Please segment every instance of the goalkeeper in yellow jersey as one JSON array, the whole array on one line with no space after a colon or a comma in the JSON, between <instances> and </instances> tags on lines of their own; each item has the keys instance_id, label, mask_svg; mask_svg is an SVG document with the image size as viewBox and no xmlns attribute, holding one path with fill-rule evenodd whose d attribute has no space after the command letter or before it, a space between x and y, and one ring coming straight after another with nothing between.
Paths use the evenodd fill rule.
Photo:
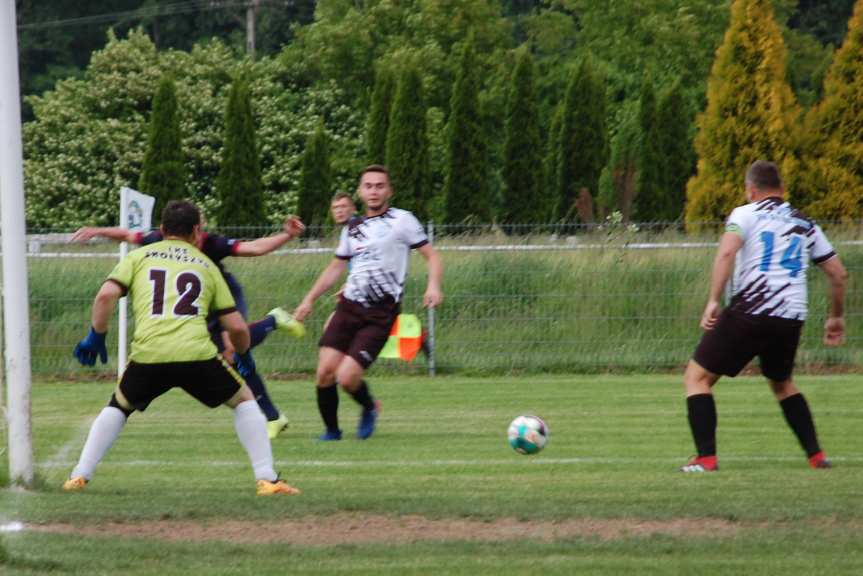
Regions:
<instances>
[{"instance_id":1,"label":"goalkeeper in yellow jersey","mask_svg":"<svg viewBox=\"0 0 863 576\"><path fill-rule=\"evenodd\" d=\"M241 375L254 373L254 363L249 353L250 339L248 328L218 267L195 247L200 231L200 213L194 205L185 201L170 201L163 211L161 229L164 239L130 254L115 267L100 289L93 304L91 330L75 348L74 354L83 365L94 365L97 356L107 361L105 341L109 318L119 298L128 294L135 319L135 326L129 362L108 404L99 414L91 427L79 460L63 488L68 491L83 490L93 475L96 467L120 434L129 416L136 411L144 411L152 401L176 386L210 408L224 404L233 409L236 433L252 464L259 495L300 493L278 477L273 467L273 458L265 418ZM207 329L207 315L214 312L228 334L237 353L237 372L219 355Z\"/></svg>"}]
</instances>

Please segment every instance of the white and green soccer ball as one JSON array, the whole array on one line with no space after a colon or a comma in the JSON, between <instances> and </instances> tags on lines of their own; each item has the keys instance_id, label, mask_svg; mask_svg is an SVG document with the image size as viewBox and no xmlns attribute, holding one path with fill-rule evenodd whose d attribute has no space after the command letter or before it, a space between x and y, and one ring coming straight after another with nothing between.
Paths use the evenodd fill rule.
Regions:
<instances>
[{"instance_id":1,"label":"white and green soccer ball","mask_svg":"<svg viewBox=\"0 0 863 576\"><path fill-rule=\"evenodd\" d=\"M508 438L510 446L517 452L525 455L536 454L544 448L549 438L549 429L543 420L537 416L529 415L521 415L514 419L511 423L508 430Z\"/></svg>"}]
</instances>

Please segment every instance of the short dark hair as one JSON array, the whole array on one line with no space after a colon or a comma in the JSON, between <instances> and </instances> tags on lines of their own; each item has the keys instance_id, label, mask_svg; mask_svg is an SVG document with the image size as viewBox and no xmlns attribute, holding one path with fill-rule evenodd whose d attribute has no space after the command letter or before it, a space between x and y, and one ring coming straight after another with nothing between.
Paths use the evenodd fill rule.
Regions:
<instances>
[{"instance_id":1,"label":"short dark hair","mask_svg":"<svg viewBox=\"0 0 863 576\"><path fill-rule=\"evenodd\" d=\"M162 211L161 224L165 235L188 237L192 235L195 226L200 225L201 217L199 209L191 202L184 200L170 200Z\"/></svg>"},{"instance_id":2,"label":"short dark hair","mask_svg":"<svg viewBox=\"0 0 863 576\"><path fill-rule=\"evenodd\" d=\"M751 164L746 173L745 182L754 186L760 190L774 190L782 188L783 184L779 169L775 163L763 160L757 160Z\"/></svg>"},{"instance_id":3,"label":"short dark hair","mask_svg":"<svg viewBox=\"0 0 863 576\"><path fill-rule=\"evenodd\" d=\"M376 172L385 174L389 182L390 176L388 170L385 165L377 164L367 165L361 172L360 175L360 179L362 179L362 176L369 172Z\"/></svg>"},{"instance_id":4,"label":"short dark hair","mask_svg":"<svg viewBox=\"0 0 863 576\"><path fill-rule=\"evenodd\" d=\"M343 191L339 191L334 194L331 199L331 204L336 202L342 199L347 199L354 203L355 203L354 199L352 194Z\"/></svg>"}]
</instances>

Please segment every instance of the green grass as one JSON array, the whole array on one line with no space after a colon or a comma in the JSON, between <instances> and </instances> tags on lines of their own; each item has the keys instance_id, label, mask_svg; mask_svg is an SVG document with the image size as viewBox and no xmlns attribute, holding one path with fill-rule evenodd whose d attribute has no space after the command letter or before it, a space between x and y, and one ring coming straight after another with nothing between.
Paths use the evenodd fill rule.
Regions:
<instances>
[{"instance_id":1,"label":"green grass","mask_svg":"<svg viewBox=\"0 0 863 576\"><path fill-rule=\"evenodd\" d=\"M705 302L714 248L626 250L619 244L609 244L605 249L537 252L441 252L446 268L444 286L445 302L436 315L437 366L440 372L477 375L515 373L559 373L621 371L640 372L681 368L688 359L701 333L698 323ZM30 259L31 323L34 374L80 374L70 351L88 327L93 296L115 262L111 258ZM286 254L258 258L228 258L227 267L243 283L253 321L278 304L293 309L332 256L328 254ZM842 257L853 276L848 291L846 322L851 346L829 350L820 345L824 315L826 311L824 276L815 270L810 274L811 311L797 363L802 367L859 366L863 360L860 343L862 296L853 275L863 267L863 250L856 246L840 246ZM326 297L318 301L314 315L306 322L310 334L300 342L276 333L255 355L267 371L287 373L314 373L317 342L322 324L335 303ZM420 304L427 272L420 256L414 256L403 309L424 315ZM391 373L422 373L426 367L422 358L410 366L400 363L380 364ZM112 363L116 361L116 329L112 326L109 341ZM103 371L116 372L111 364Z\"/></svg>"},{"instance_id":2,"label":"green grass","mask_svg":"<svg viewBox=\"0 0 863 576\"><path fill-rule=\"evenodd\" d=\"M455 519L565 522L572 519L660 522L711 520L729 523L729 533L627 535L605 540L588 534L547 541L536 540L475 542L456 537L442 541L304 546L284 543L254 544L52 534L29 531L3 535L0 545L0 574L407 574L487 574L543 572L555 574L860 574L863 569L863 509L859 480L863 464L863 409L859 408L859 376L801 377L800 382L813 408L822 442L837 466L831 471L811 471L764 383L755 377L723 381L718 385L720 473L687 477L675 471L692 451L679 375L620 375L479 378L371 378L372 386L385 405L379 430L370 441L314 442L321 429L309 380L271 383L274 398L292 419L290 431L273 444L279 470L305 493L295 498L256 498L247 461L234 435L231 416L225 409L209 411L177 391L156 401L148 413L135 415L83 494L65 494L59 488L78 455L89 423L111 394L111 383L38 383L33 390L34 437L41 489L31 492L0 491L0 522L65 523L86 527L112 522L187 521L215 526L230 519L278 529L280 520L301 520L313 528L316 519L337 513ZM534 457L517 456L506 444L505 431L510 419L521 413L538 413L550 424L551 440L545 451ZM356 406L343 395L341 417L347 433L356 425Z\"/></svg>"}]
</instances>

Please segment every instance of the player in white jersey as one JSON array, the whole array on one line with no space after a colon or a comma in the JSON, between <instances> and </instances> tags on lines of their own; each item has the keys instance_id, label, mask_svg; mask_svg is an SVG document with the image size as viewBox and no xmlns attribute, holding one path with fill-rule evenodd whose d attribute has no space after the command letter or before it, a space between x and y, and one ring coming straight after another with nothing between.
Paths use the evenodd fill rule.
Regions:
<instances>
[{"instance_id":1,"label":"player in white jersey","mask_svg":"<svg viewBox=\"0 0 863 576\"><path fill-rule=\"evenodd\" d=\"M342 433L338 423L338 401L336 382L363 407L357 431L358 438L367 439L374 431L380 406L372 396L363 377L387 341L393 322L399 313L411 250L415 249L425 258L428 268L428 281L423 300L425 307L435 307L442 302L442 263L430 244L421 224L410 212L389 206L392 190L386 167L372 164L361 172L358 193L365 206L365 215L350 219L342 230L335 256L293 313L300 323L311 313L314 301L332 287L341 277L350 261L348 278L334 314L319 342L319 361L316 378L318 407L326 428L320 439L326 441L341 439Z\"/></svg>"},{"instance_id":2,"label":"player in white jersey","mask_svg":"<svg viewBox=\"0 0 863 576\"><path fill-rule=\"evenodd\" d=\"M847 272L820 227L784 200L784 186L775 163L758 160L749 167L744 181L749 204L736 208L729 217L714 262L708 301L700 323L705 332L684 374L689 422L698 454L680 471L701 472L717 470L716 441L717 416L712 388L722 375L734 377L756 356L788 423L805 451L812 468L829 468L830 464L819 445L812 416L806 400L792 380L794 360L807 310L806 274L810 261L820 267L829 279L830 310L825 325L824 344L834 346L844 341L844 298ZM734 268L733 296L727 308L721 309L720 299Z\"/></svg>"}]
</instances>

